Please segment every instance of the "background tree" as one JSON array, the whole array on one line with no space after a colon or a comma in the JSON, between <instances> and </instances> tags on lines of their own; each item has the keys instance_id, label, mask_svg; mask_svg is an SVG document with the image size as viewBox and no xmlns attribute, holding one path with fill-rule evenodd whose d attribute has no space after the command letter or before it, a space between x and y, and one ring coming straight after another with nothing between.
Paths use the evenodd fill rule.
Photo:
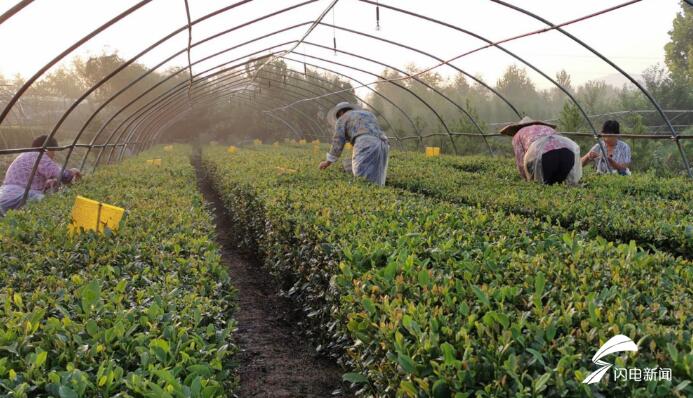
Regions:
<instances>
[{"instance_id":1,"label":"background tree","mask_svg":"<svg viewBox=\"0 0 693 398\"><path fill-rule=\"evenodd\" d=\"M585 120L579 110L577 106L571 101L565 101L558 122L558 129L562 132L577 132L582 130L585 124Z\"/></svg>"},{"instance_id":2,"label":"background tree","mask_svg":"<svg viewBox=\"0 0 693 398\"><path fill-rule=\"evenodd\" d=\"M669 33L671 41L665 45L665 62L671 72L676 75L680 75L688 79L693 78L693 6L688 5L681 1L682 10L677 15L674 20L672 29Z\"/></svg>"}]
</instances>

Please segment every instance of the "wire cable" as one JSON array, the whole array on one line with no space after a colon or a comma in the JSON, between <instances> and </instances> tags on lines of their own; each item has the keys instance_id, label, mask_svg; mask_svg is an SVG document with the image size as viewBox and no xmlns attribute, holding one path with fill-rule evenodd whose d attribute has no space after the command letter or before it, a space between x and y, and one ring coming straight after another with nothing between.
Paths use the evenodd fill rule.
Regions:
<instances>
[{"instance_id":1,"label":"wire cable","mask_svg":"<svg viewBox=\"0 0 693 398\"><path fill-rule=\"evenodd\" d=\"M314 100L334 94L380 83L407 80L422 75L466 56L488 48L494 47L501 44L535 35L542 34L563 27L587 20L622 8L643 1L641 0L631 0L624 3L571 20L563 23L514 36L492 43L487 44L444 61L416 73L406 76L384 79L372 82L346 89L326 94L322 96L306 98L302 100L291 103L279 108L271 109L274 110L282 110L293 106L300 103Z\"/></svg>"}]
</instances>

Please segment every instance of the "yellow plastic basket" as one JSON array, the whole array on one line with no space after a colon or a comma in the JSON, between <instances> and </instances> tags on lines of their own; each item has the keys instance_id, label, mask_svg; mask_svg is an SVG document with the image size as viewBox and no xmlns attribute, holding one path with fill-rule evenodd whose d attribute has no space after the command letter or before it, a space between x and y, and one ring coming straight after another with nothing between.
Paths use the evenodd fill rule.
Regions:
<instances>
[{"instance_id":1,"label":"yellow plastic basket","mask_svg":"<svg viewBox=\"0 0 693 398\"><path fill-rule=\"evenodd\" d=\"M161 166L162 162L163 161L159 158L155 158L157 159L150 159L146 160L146 163L149 165L157 166Z\"/></svg>"},{"instance_id":2,"label":"yellow plastic basket","mask_svg":"<svg viewBox=\"0 0 693 398\"><path fill-rule=\"evenodd\" d=\"M70 224L68 226L68 231L70 235L84 231L92 230L102 234L107 227L113 231L117 231L125 211L123 208L117 207L80 196L77 196L73 207Z\"/></svg>"},{"instance_id":3,"label":"yellow plastic basket","mask_svg":"<svg viewBox=\"0 0 693 398\"><path fill-rule=\"evenodd\" d=\"M227 152L230 154L233 154L237 152L238 150L238 148L234 146L230 146L227 148Z\"/></svg>"},{"instance_id":4,"label":"yellow plastic basket","mask_svg":"<svg viewBox=\"0 0 693 398\"><path fill-rule=\"evenodd\" d=\"M426 147L425 149L425 153L427 157L436 157L440 156L440 148L438 147Z\"/></svg>"}]
</instances>

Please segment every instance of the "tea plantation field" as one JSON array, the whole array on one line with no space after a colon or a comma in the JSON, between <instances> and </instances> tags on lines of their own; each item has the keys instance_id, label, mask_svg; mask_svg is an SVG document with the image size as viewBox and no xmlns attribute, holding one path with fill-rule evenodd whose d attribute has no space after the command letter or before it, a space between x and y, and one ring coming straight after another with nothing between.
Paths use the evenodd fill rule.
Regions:
<instances>
[{"instance_id":1,"label":"tea plantation field","mask_svg":"<svg viewBox=\"0 0 693 398\"><path fill-rule=\"evenodd\" d=\"M541 187L520 182L509 162L459 158L428 159L418 154L393 153L388 188L377 188L354 179L334 167L322 173L316 167L323 155L297 146L274 147L258 145L229 154L222 148L205 148L202 159L203 167L221 195L237 233L239 247L259 259L303 309L307 318L304 328L310 330L319 348L340 358L349 371L344 377L364 396L446 397L692 396L693 369L693 316L691 244L690 184L683 180L656 181L646 176L627 179L588 177L585 188ZM619 368L672 368L672 381L629 382L608 380L589 386L580 382L596 367L590 360L599 347L615 334L625 334L639 344L639 351L613 359Z\"/></svg>"},{"instance_id":2,"label":"tea plantation field","mask_svg":"<svg viewBox=\"0 0 693 398\"><path fill-rule=\"evenodd\" d=\"M345 370L343 377L358 397L693 397L693 224L691 183L684 179L657 179L648 175L622 177L587 175L581 187L547 187L521 182L511 161L478 157L427 158L417 153L392 152L387 187L381 188L356 180L334 166L322 172L316 168L326 148L315 151L308 145L255 145L230 153L218 146L202 148L201 167L224 205L237 249L262 267L305 314L299 326L311 338L317 350L338 360ZM189 147L176 145L172 152L155 149L117 165L103 167L76 185L0 220L0 397L231 397L238 388L234 314L236 294L214 239L214 220L198 189ZM638 343L639 352L607 356L604 360L621 368L671 368L671 381L615 382L611 373L598 385L581 384L583 379L598 368L591 359L602 344L619 333ZM70 237L66 231L76 194L128 209L120 230L100 236L90 232ZM146 159L162 158L162 167L146 165Z\"/></svg>"},{"instance_id":3,"label":"tea plantation field","mask_svg":"<svg viewBox=\"0 0 693 398\"><path fill-rule=\"evenodd\" d=\"M213 221L197 190L194 170L189 162L189 149L178 147L174 153L153 151L115 166L104 167L66 192L54 195L19 212L10 212L0 223L0 395L15 397L222 397L235 389L231 360L236 349L231 339L235 325L232 316L234 291L220 260L219 249L213 241ZM88 232L71 238L66 234L72 205L77 194L126 208L128 213L120 231L102 237ZM146 166L145 158L162 157L163 167Z\"/></svg>"}]
</instances>

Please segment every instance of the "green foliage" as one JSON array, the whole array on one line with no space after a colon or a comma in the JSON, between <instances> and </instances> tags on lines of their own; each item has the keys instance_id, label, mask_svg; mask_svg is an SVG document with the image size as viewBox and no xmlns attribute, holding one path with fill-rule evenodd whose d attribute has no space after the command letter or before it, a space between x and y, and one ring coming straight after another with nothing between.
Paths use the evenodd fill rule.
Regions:
<instances>
[{"instance_id":1,"label":"green foliage","mask_svg":"<svg viewBox=\"0 0 693 398\"><path fill-rule=\"evenodd\" d=\"M577 106L572 102L566 101L563 106L559 119L558 124L558 129L563 132L577 132L581 130L584 125L585 120L579 110Z\"/></svg>"},{"instance_id":2,"label":"green foliage","mask_svg":"<svg viewBox=\"0 0 693 398\"><path fill-rule=\"evenodd\" d=\"M690 257L693 252L693 215L690 210L690 203L693 198L690 182L685 177L666 179L661 179L649 174L637 174L626 178L616 175L597 175L586 170L581 187L549 186L527 183L521 180L513 164L508 160L485 158L466 158L446 156L433 163L422 155L414 153L396 153L399 162L392 162L389 169L388 182L392 185L456 203L477 206L539 218L548 218L571 230L583 231L592 237L601 236L613 241L625 243L635 240L647 247L651 246Z\"/></svg>"},{"instance_id":3,"label":"green foliage","mask_svg":"<svg viewBox=\"0 0 693 398\"><path fill-rule=\"evenodd\" d=\"M308 320L304 326L321 344L321 348L340 355L350 370L343 379L357 385L360 395L415 397L568 396L687 396L693 392L684 382L692 378L693 358L690 345L693 304L691 297L691 263L662 252L647 253L635 243L619 244L564 229L541 217L526 217L510 212L456 204L390 187L378 188L333 169L320 173L316 166L319 158L306 149L257 146L229 155L221 148L207 148L203 154L203 166L222 197L244 249L259 257L265 268L283 282L286 294L301 303ZM672 367L673 382L620 384L611 380L592 387L580 383L594 368L589 359L603 342L620 332L639 342L641 351L624 359L629 367ZM410 163L414 181L419 171L447 158L421 160L394 153L390 165L395 171ZM432 184L420 186L429 189L458 173L449 167L429 176ZM494 167L492 163L475 160L463 167ZM509 176L514 171L505 164L492 174ZM502 195L512 194L519 189L506 186ZM282 172L290 165L295 173ZM679 393L672 390L684 383Z\"/></svg>"},{"instance_id":4,"label":"green foliage","mask_svg":"<svg viewBox=\"0 0 693 398\"><path fill-rule=\"evenodd\" d=\"M0 388L3 396L102 397L222 397L235 388L235 380L231 373L231 355L237 350L230 340L235 324L231 317L233 291L220 259L219 249L213 241L212 216L204 207L188 157L190 152L179 148L174 152L152 151L118 165L105 167L65 192L53 195L18 212L11 211L0 223L0 326ZM66 235L71 208L77 193L128 209L126 220L117 233L107 232L105 236L86 233L71 238ZM153 156L163 158L162 168L147 167L143 160Z\"/></svg>"},{"instance_id":5,"label":"green foliage","mask_svg":"<svg viewBox=\"0 0 693 398\"><path fill-rule=\"evenodd\" d=\"M673 22L672 30L669 33L671 40L665 47L665 58L667 66L673 73L685 76L689 79L693 79L693 7L681 1L682 10L677 15Z\"/></svg>"}]
</instances>

